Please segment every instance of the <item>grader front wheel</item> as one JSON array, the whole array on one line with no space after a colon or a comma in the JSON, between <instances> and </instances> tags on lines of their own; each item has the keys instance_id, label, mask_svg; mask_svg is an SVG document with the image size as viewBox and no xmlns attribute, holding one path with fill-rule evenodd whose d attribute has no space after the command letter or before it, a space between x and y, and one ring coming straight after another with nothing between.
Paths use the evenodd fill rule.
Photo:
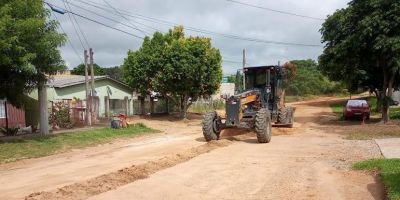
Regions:
<instances>
[{"instance_id":1,"label":"grader front wheel","mask_svg":"<svg viewBox=\"0 0 400 200\"><path fill-rule=\"evenodd\" d=\"M255 129L257 136L258 142L261 143L269 143L271 140L272 133L271 126L272 128L270 114L266 109L261 109L256 113L255 124Z\"/></svg>"},{"instance_id":2,"label":"grader front wheel","mask_svg":"<svg viewBox=\"0 0 400 200\"><path fill-rule=\"evenodd\" d=\"M203 135L206 141L208 142L212 140L218 140L220 135L220 131L221 131L219 127L220 123L220 120L216 112L215 111L213 112L208 113L204 116L203 123L203 128L202 126L203 131Z\"/></svg>"}]
</instances>

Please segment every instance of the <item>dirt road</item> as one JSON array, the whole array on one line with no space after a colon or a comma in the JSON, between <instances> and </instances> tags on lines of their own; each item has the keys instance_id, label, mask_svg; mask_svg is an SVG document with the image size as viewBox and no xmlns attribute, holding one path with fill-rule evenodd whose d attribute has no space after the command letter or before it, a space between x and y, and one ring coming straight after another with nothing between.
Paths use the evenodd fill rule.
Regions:
<instances>
[{"instance_id":1,"label":"dirt road","mask_svg":"<svg viewBox=\"0 0 400 200\"><path fill-rule=\"evenodd\" d=\"M208 144L201 137L200 118L186 122L169 120L162 118L155 120L137 119L151 127L164 131L164 133L143 138L138 138L128 141L122 141L97 147L93 147L64 154L0 165L0 199L17 199L25 196L29 199L200 199L367 199L384 199L383 187L373 175L349 170L350 164L356 161L381 156L376 144L371 141L359 141L345 140L332 129L328 122L332 117L327 101L331 98L323 98L316 101L305 102L297 104L295 129L272 129L275 135L270 144L258 144L254 133L238 134L244 132L232 130L223 132L223 140Z\"/></svg>"}]
</instances>

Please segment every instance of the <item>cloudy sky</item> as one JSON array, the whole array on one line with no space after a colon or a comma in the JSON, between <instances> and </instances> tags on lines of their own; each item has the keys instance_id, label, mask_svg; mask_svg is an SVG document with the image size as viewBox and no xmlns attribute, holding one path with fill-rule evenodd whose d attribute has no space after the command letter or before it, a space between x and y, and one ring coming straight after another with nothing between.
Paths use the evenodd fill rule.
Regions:
<instances>
[{"instance_id":1,"label":"cloudy sky","mask_svg":"<svg viewBox=\"0 0 400 200\"><path fill-rule=\"evenodd\" d=\"M69 69L77 66L83 58L83 48L93 47L95 63L105 67L121 65L129 49L138 50L143 40L132 35L140 36L150 35L157 30L164 32L171 28L175 23L188 27L210 31L216 33L234 35L247 38L269 41L304 44L320 45L320 35L319 30L323 21L314 19L293 16L248 6L225 0L47 0L47 2L75 13L129 33L131 35L100 25L77 16L62 15L53 12L51 17L60 21L61 26L60 31L65 31L71 43L67 43L60 49ZM297 59L316 59L322 51L322 47L311 47L291 45L280 45L269 43L249 41L229 38L216 34L208 34L186 30L186 35L198 35L211 37L213 45L220 50L224 60L223 67L224 74L235 73L241 66L242 50L246 48L247 64L251 66L271 64ZM344 8L349 0L326 0L322 1L312 0L236 0L241 2L267 8L323 19L337 9ZM83 45L81 43L78 34L80 34ZM78 22L73 24L70 20Z\"/></svg>"}]
</instances>

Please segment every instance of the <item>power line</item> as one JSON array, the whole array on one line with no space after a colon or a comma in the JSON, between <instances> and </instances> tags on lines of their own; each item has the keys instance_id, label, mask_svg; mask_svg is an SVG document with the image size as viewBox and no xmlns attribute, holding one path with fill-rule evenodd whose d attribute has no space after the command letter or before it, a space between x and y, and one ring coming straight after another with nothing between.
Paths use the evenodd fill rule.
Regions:
<instances>
[{"instance_id":1,"label":"power line","mask_svg":"<svg viewBox=\"0 0 400 200\"><path fill-rule=\"evenodd\" d=\"M67 35L67 41L73 50L75 54L79 59L81 62L82 63L83 63L83 59L79 56L78 52L73 44L66 33L66 32L63 28L60 22L60 28L62 32L66 35ZM57 21L59 21L58 17L54 14L51 15L54 16Z\"/></svg>"},{"instance_id":2,"label":"power line","mask_svg":"<svg viewBox=\"0 0 400 200\"><path fill-rule=\"evenodd\" d=\"M83 49L85 49L85 45L84 45L81 37L79 33L78 32L73 20L72 19L72 18L68 12L67 16L68 15L70 21L73 26L73 28L75 32L75 34L76 34ZM67 6L64 1L63 1L65 8L66 10L67 8Z\"/></svg>"},{"instance_id":3,"label":"power line","mask_svg":"<svg viewBox=\"0 0 400 200\"><path fill-rule=\"evenodd\" d=\"M223 62L232 63L237 63L241 64L243 62L239 61L229 60L223 59Z\"/></svg>"},{"instance_id":4,"label":"power line","mask_svg":"<svg viewBox=\"0 0 400 200\"><path fill-rule=\"evenodd\" d=\"M111 26L98 21L87 17L76 13L69 10L64 9L63 11L67 12L65 13L70 13L77 16L87 20L101 25L115 30L132 36L140 39L144 39L143 37L139 36L133 34L117 28L115 28ZM54 5L47 2L45 2L45 3L54 8L54 7L58 7Z\"/></svg>"},{"instance_id":5,"label":"power line","mask_svg":"<svg viewBox=\"0 0 400 200\"><path fill-rule=\"evenodd\" d=\"M111 7L113 8L113 10L107 9L105 5L99 4L103 6L99 6L95 5L94 6L95 2L89 1L93 3L93 4L85 2L86 1L81 1L77 0L80 2L87 5L98 8L99 9L104 11L109 12L114 15L118 15L114 13L117 12L119 13L118 16L126 17L119 11L123 11L120 9L116 9L115 7ZM160 30L153 27L147 25L143 23L138 22L134 20L133 20L134 22L152 30L161 32ZM83 9L80 5L78 5L70 3L70 4L75 6L81 9ZM85 10L89 12L93 13L93 11L89 11L86 9L83 10ZM136 25L133 26L137 27ZM127 20L129 20L128 18Z\"/></svg>"},{"instance_id":6,"label":"power line","mask_svg":"<svg viewBox=\"0 0 400 200\"><path fill-rule=\"evenodd\" d=\"M115 30L120 31L127 34L131 35L135 37L140 37L138 38L145 39L143 38L129 33L112 27L110 26L97 21L84 16L73 12L69 10L64 9L59 12L65 12L70 13L74 15L78 16L93 22L100 24L109 28L111 28ZM76 55L78 56L82 63L83 63L83 61L81 57L79 55L77 51L72 43L67 36L67 39L69 43L73 49ZM231 60L223 59L223 62L232 63L242 63L241 61L237 61ZM51 8L57 7L47 2L44 3L48 4ZM62 27L60 23L60 28L61 28L64 34L66 34L65 30ZM53 16L59 21L56 15Z\"/></svg>"},{"instance_id":7,"label":"power line","mask_svg":"<svg viewBox=\"0 0 400 200\"><path fill-rule=\"evenodd\" d=\"M122 30L120 29L115 28L103 23L89 18L85 16L79 14L65 9L60 11L59 8L57 12L65 13L64 12L72 14L85 19L93 22L104 26L110 28L124 33L135 37L137 38L144 39L144 38L130 33ZM227 59L223 59L224 62L233 63L243 63L240 61L236 61ZM58 7L46 2L44 3L48 4L52 9L56 7ZM72 44L73 43L70 43L71 45L74 49L75 52L78 56L78 54ZM81 59L80 56L79 58Z\"/></svg>"},{"instance_id":8,"label":"power line","mask_svg":"<svg viewBox=\"0 0 400 200\"><path fill-rule=\"evenodd\" d=\"M130 22L130 20L123 15L116 9L110 4L105 0L103 0L106 4L116 12L119 16L123 18L130 24L135 27L146 36L148 34L150 35L150 33L147 33L143 30L139 29L136 25Z\"/></svg>"},{"instance_id":9,"label":"power line","mask_svg":"<svg viewBox=\"0 0 400 200\"><path fill-rule=\"evenodd\" d=\"M243 2L234 0L226 0L226 1L242 5L250 7L252 7L265 10L282 14L289 15L297 17L306 18L316 20L324 21L324 19L310 16L298 14L284 11L278 10L273 9L256 5Z\"/></svg>"},{"instance_id":10,"label":"power line","mask_svg":"<svg viewBox=\"0 0 400 200\"><path fill-rule=\"evenodd\" d=\"M88 48L90 48L90 45L84 32L83 32L81 27L74 15L72 17L77 25L78 29L82 36ZM68 9L72 11L72 8L70 6L68 1L67 0L63 0L65 6L68 6Z\"/></svg>"},{"instance_id":11,"label":"power line","mask_svg":"<svg viewBox=\"0 0 400 200\"><path fill-rule=\"evenodd\" d=\"M142 30L136 27L131 26L127 24L121 22L112 18L104 16L104 15L99 14L95 12L82 7L72 3L69 3L72 5L80 9L93 14L95 15L111 21L125 26L138 31L142 32ZM144 35L146 35L145 33Z\"/></svg>"},{"instance_id":12,"label":"power line","mask_svg":"<svg viewBox=\"0 0 400 200\"><path fill-rule=\"evenodd\" d=\"M189 26L185 26L185 29L195 32L222 37L239 40L262 43L281 45L293 46L314 47L323 47L322 45L312 44L295 43L289 42L285 42L266 40L241 36L237 35L221 33L216 32L204 29L197 28ZM167 21L160 19L145 16L140 14L136 14L131 12L119 9L118 10L122 12L127 16L132 17L133 17L147 21L148 21L159 24L170 26L174 26L179 25L176 23ZM85 1L79 0L75 0L85 4L103 10L110 12L110 10L106 8L105 9L103 4L93 3L93 2L89 0ZM87 3L90 2L92 3Z\"/></svg>"},{"instance_id":13,"label":"power line","mask_svg":"<svg viewBox=\"0 0 400 200\"><path fill-rule=\"evenodd\" d=\"M95 15L103 18L116 23L123 25L132 29L137 30L141 32L142 32L142 30L136 27L134 27L130 25L126 24L112 18L107 17L103 15L99 14L95 12L84 8L75 4L71 3L70 4L72 5L79 8L79 9L84 10ZM146 35L145 33L144 35Z\"/></svg>"}]
</instances>

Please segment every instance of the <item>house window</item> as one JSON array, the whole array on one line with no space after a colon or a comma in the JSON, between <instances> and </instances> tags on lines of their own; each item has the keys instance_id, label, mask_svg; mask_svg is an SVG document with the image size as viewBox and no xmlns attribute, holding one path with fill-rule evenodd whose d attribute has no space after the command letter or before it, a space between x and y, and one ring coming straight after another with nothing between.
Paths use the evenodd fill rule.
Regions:
<instances>
[{"instance_id":1,"label":"house window","mask_svg":"<svg viewBox=\"0 0 400 200\"><path fill-rule=\"evenodd\" d=\"M5 104L5 100L0 100L0 118L6 118L6 114L5 109L6 109Z\"/></svg>"}]
</instances>

